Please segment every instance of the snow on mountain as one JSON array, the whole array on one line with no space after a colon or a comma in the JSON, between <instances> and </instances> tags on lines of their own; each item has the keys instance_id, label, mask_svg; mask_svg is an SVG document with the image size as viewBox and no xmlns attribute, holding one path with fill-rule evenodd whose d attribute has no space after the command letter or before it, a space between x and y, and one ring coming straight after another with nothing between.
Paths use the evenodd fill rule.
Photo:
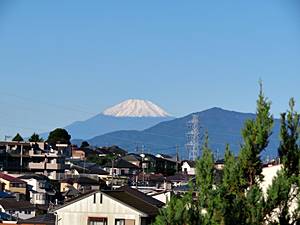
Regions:
<instances>
[{"instance_id":1,"label":"snow on mountain","mask_svg":"<svg viewBox=\"0 0 300 225\"><path fill-rule=\"evenodd\" d=\"M110 108L106 109L103 113L104 115L118 117L167 117L171 116L168 113L158 106L150 101L137 99L130 99L125 101L124 101Z\"/></svg>"}]
</instances>

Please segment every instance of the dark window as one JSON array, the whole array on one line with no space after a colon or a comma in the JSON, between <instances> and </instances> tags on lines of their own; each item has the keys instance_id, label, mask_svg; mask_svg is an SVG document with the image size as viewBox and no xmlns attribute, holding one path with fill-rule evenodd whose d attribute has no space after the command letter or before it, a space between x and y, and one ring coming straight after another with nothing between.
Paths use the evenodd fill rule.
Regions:
<instances>
[{"instance_id":1,"label":"dark window","mask_svg":"<svg viewBox=\"0 0 300 225\"><path fill-rule=\"evenodd\" d=\"M100 195L100 204L102 204L103 198L102 192Z\"/></svg>"},{"instance_id":2,"label":"dark window","mask_svg":"<svg viewBox=\"0 0 300 225\"><path fill-rule=\"evenodd\" d=\"M115 225L125 225L125 219L115 219Z\"/></svg>"},{"instance_id":3,"label":"dark window","mask_svg":"<svg viewBox=\"0 0 300 225\"><path fill-rule=\"evenodd\" d=\"M103 218L89 217L88 220L88 225L107 225L107 218Z\"/></svg>"},{"instance_id":4,"label":"dark window","mask_svg":"<svg viewBox=\"0 0 300 225\"><path fill-rule=\"evenodd\" d=\"M93 198L94 197L93 201L94 205L96 202L96 193L94 193L94 194Z\"/></svg>"},{"instance_id":5,"label":"dark window","mask_svg":"<svg viewBox=\"0 0 300 225\"><path fill-rule=\"evenodd\" d=\"M24 214L31 214L31 211L27 210L26 211L25 209Z\"/></svg>"}]
</instances>

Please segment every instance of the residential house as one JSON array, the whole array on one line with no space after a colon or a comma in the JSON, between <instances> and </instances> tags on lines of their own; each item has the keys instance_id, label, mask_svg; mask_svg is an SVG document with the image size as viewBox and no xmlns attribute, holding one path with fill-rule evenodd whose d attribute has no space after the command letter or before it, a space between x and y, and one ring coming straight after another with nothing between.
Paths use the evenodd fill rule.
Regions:
<instances>
[{"instance_id":1,"label":"residential house","mask_svg":"<svg viewBox=\"0 0 300 225\"><path fill-rule=\"evenodd\" d=\"M125 160L138 167L141 167L142 159L143 158L139 155L134 153L129 153L131 154L128 154L122 157L123 160Z\"/></svg>"},{"instance_id":2,"label":"residential house","mask_svg":"<svg viewBox=\"0 0 300 225\"><path fill-rule=\"evenodd\" d=\"M65 224L80 225L84 224L91 225L147 225L152 223L159 212L160 207L162 203L158 204L158 201L142 193L137 194L127 190L121 190L105 191L95 191L76 198L68 202L63 205L53 209L52 212L56 214L57 225L67 225Z\"/></svg>"},{"instance_id":3,"label":"residential house","mask_svg":"<svg viewBox=\"0 0 300 225\"><path fill-rule=\"evenodd\" d=\"M192 177L187 174L181 173L179 173L171 176L166 177L166 182L170 184L172 189L172 187L175 187L180 186L188 184L188 183L191 178Z\"/></svg>"},{"instance_id":4,"label":"residential house","mask_svg":"<svg viewBox=\"0 0 300 225\"><path fill-rule=\"evenodd\" d=\"M80 162L74 162L70 164L69 174L73 176L73 175L88 174L91 176L95 176L95 177L108 175L109 173L103 169L98 165L96 163L92 163L83 161L78 161Z\"/></svg>"},{"instance_id":5,"label":"residential house","mask_svg":"<svg viewBox=\"0 0 300 225\"><path fill-rule=\"evenodd\" d=\"M225 162L225 160L223 159L218 159L220 160L216 160L215 164L213 165L215 165L215 169L219 170L223 170Z\"/></svg>"},{"instance_id":6,"label":"residential house","mask_svg":"<svg viewBox=\"0 0 300 225\"><path fill-rule=\"evenodd\" d=\"M47 176L39 174L28 174L18 177L18 178L26 182L27 184L27 189L29 193L29 198L31 203L35 205L46 205L50 203L48 202L54 202L55 200L55 195L56 193L50 182L49 178Z\"/></svg>"},{"instance_id":7,"label":"residential house","mask_svg":"<svg viewBox=\"0 0 300 225\"><path fill-rule=\"evenodd\" d=\"M165 178L163 174L149 173L145 173L141 172L135 176L134 175L131 179L131 184L134 186L144 186L156 188L161 188L165 189L166 187Z\"/></svg>"},{"instance_id":8,"label":"residential house","mask_svg":"<svg viewBox=\"0 0 300 225\"><path fill-rule=\"evenodd\" d=\"M51 179L59 179L64 172L65 158L65 152L64 149L68 148L64 145L59 145L54 149L49 146L44 142L24 142L7 141L3 142L0 142L0 167L2 171L6 171L10 173L20 173L27 172L38 173L43 174L47 176Z\"/></svg>"},{"instance_id":9,"label":"residential house","mask_svg":"<svg viewBox=\"0 0 300 225\"><path fill-rule=\"evenodd\" d=\"M161 154L157 154L156 156L151 154L143 154L145 153L139 155L142 157L142 163L141 161L142 167L144 172L149 173L153 172L156 173L161 173L167 175L171 175L175 173L177 169L177 160L167 155Z\"/></svg>"},{"instance_id":10,"label":"residential house","mask_svg":"<svg viewBox=\"0 0 300 225\"><path fill-rule=\"evenodd\" d=\"M55 215L51 213L46 213L48 214L40 215L36 216L32 218L24 220L19 220L18 223L20 225L55 225L56 221L56 217Z\"/></svg>"},{"instance_id":11,"label":"residential house","mask_svg":"<svg viewBox=\"0 0 300 225\"><path fill-rule=\"evenodd\" d=\"M184 160L183 162L182 160L181 170L182 168L182 173L190 175L195 175L195 169L196 165L195 161L188 160Z\"/></svg>"},{"instance_id":12,"label":"residential house","mask_svg":"<svg viewBox=\"0 0 300 225\"><path fill-rule=\"evenodd\" d=\"M0 173L0 179L1 187L2 191L6 191L9 192L14 193L22 198L25 198L26 192L26 182L18 178L4 173Z\"/></svg>"},{"instance_id":13,"label":"residential house","mask_svg":"<svg viewBox=\"0 0 300 225\"><path fill-rule=\"evenodd\" d=\"M18 220L17 222L17 218L14 217L9 214L2 212L0 212L0 225L6 225L17 224Z\"/></svg>"},{"instance_id":14,"label":"residential house","mask_svg":"<svg viewBox=\"0 0 300 225\"><path fill-rule=\"evenodd\" d=\"M64 144L63 146L59 146L55 149L51 148L50 149L32 148L29 152L30 161L28 164L28 170L31 172L36 173L43 174L54 180L59 180L63 176L65 168L65 156L63 152L64 151L59 148L63 148Z\"/></svg>"},{"instance_id":15,"label":"residential house","mask_svg":"<svg viewBox=\"0 0 300 225\"><path fill-rule=\"evenodd\" d=\"M20 200L17 199L19 198L2 198L4 199L0 199L0 211L10 215L13 217L23 219L28 219L34 217L36 213L36 209L35 206L28 201Z\"/></svg>"},{"instance_id":16,"label":"residential house","mask_svg":"<svg viewBox=\"0 0 300 225\"><path fill-rule=\"evenodd\" d=\"M77 159L84 160L86 158L85 149L83 148L79 148L75 146L73 146L71 147L72 155L72 159Z\"/></svg>"},{"instance_id":17,"label":"residential house","mask_svg":"<svg viewBox=\"0 0 300 225\"><path fill-rule=\"evenodd\" d=\"M101 187L105 187L105 182L98 178L96 179L90 177L84 176L76 176L78 177L64 179L60 181L60 191L63 193L69 190L70 185L80 192L83 193L93 190L100 190Z\"/></svg>"},{"instance_id":18,"label":"residential house","mask_svg":"<svg viewBox=\"0 0 300 225\"><path fill-rule=\"evenodd\" d=\"M109 172L110 175L117 175L124 176L135 175L139 171L139 167L121 158L120 158L113 161L110 161L103 166L103 169L108 172Z\"/></svg>"},{"instance_id":19,"label":"residential house","mask_svg":"<svg viewBox=\"0 0 300 225\"><path fill-rule=\"evenodd\" d=\"M55 220L56 218L54 214L52 213L47 213L47 214L36 216L32 218L26 220L22 220L18 222L18 224L23 225L30 225L28 224L37 225L55 225Z\"/></svg>"},{"instance_id":20,"label":"residential house","mask_svg":"<svg viewBox=\"0 0 300 225\"><path fill-rule=\"evenodd\" d=\"M159 201L164 203L167 204L170 200L173 194L174 193L170 190L164 190L162 191L148 195L158 200Z\"/></svg>"},{"instance_id":21,"label":"residential house","mask_svg":"<svg viewBox=\"0 0 300 225\"><path fill-rule=\"evenodd\" d=\"M29 151L32 147L30 143L28 142L7 141L1 141L0 144L0 167L1 171L16 172L22 171L26 171L29 157L28 153Z\"/></svg>"}]
</instances>

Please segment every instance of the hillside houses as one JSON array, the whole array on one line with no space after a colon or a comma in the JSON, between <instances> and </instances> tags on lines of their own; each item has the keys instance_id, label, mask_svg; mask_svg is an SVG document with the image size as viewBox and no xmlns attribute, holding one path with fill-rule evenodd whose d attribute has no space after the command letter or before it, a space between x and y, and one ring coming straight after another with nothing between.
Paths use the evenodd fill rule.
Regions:
<instances>
[{"instance_id":1,"label":"hillside houses","mask_svg":"<svg viewBox=\"0 0 300 225\"><path fill-rule=\"evenodd\" d=\"M64 154L66 146L60 146L54 149L50 148L47 144L2 142L2 155L0 154L0 159L3 163L3 168L11 168L0 173L0 180L2 191L0 195L0 202L3 220L10 223L29 224L47 224L51 225L66 224L121 224L143 224L151 224L161 207L168 202L173 194L181 194L190 190L189 183L195 181L196 162L187 160L181 161L165 154L129 153L117 147L97 148L88 147L80 148L73 146ZM262 171L267 173L263 189L265 189L277 170L275 167L267 167ZM221 182L224 160L218 160L214 165L218 179L214 182ZM54 170L49 168L48 164L58 165L65 170ZM19 161L15 163L5 162L5 157L13 157ZM43 165L43 169L31 168L36 163ZM20 166L11 170L12 164Z\"/></svg>"}]
</instances>

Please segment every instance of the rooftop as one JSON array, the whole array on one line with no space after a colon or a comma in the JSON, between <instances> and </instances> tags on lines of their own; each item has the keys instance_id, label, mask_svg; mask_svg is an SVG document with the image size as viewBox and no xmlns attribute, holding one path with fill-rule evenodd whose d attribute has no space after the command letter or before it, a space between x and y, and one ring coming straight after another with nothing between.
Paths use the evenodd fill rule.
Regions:
<instances>
[{"instance_id":1,"label":"rooftop","mask_svg":"<svg viewBox=\"0 0 300 225\"><path fill-rule=\"evenodd\" d=\"M9 174L0 173L0 178L1 178L10 182L17 183L21 183L26 184L26 182L18 178L8 175Z\"/></svg>"},{"instance_id":2,"label":"rooftop","mask_svg":"<svg viewBox=\"0 0 300 225\"><path fill-rule=\"evenodd\" d=\"M48 213L49 214L40 215L26 220L22 220L17 223L19 224L37 224L54 225L55 223L55 219L56 219L54 214Z\"/></svg>"},{"instance_id":3,"label":"rooftop","mask_svg":"<svg viewBox=\"0 0 300 225\"><path fill-rule=\"evenodd\" d=\"M4 199L0 199L0 204L6 211L9 210L31 210L29 209L33 210L35 209L34 205L29 202L30 201L26 201L20 200L18 201L14 198L2 198Z\"/></svg>"},{"instance_id":4,"label":"rooftop","mask_svg":"<svg viewBox=\"0 0 300 225\"><path fill-rule=\"evenodd\" d=\"M114 168L124 168L137 169L139 168L135 165L123 159L118 159L114 161ZM109 168L107 167L111 168L112 166L112 162L109 162L105 164L104 167Z\"/></svg>"},{"instance_id":5,"label":"rooftop","mask_svg":"<svg viewBox=\"0 0 300 225\"><path fill-rule=\"evenodd\" d=\"M136 190L132 189L129 187L123 187L117 190L110 190L94 191L88 192L84 194L74 198L63 205L57 207L53 210L55 211L59 209L63 208L68 205L75 203L92 195L95 193L99 193L100 192L111 197L112 198L128 206L137 210L150 216L156 216L159 212L159 208L163 206L164 204L159 201Z\"/></svg>"}]
</instances>

